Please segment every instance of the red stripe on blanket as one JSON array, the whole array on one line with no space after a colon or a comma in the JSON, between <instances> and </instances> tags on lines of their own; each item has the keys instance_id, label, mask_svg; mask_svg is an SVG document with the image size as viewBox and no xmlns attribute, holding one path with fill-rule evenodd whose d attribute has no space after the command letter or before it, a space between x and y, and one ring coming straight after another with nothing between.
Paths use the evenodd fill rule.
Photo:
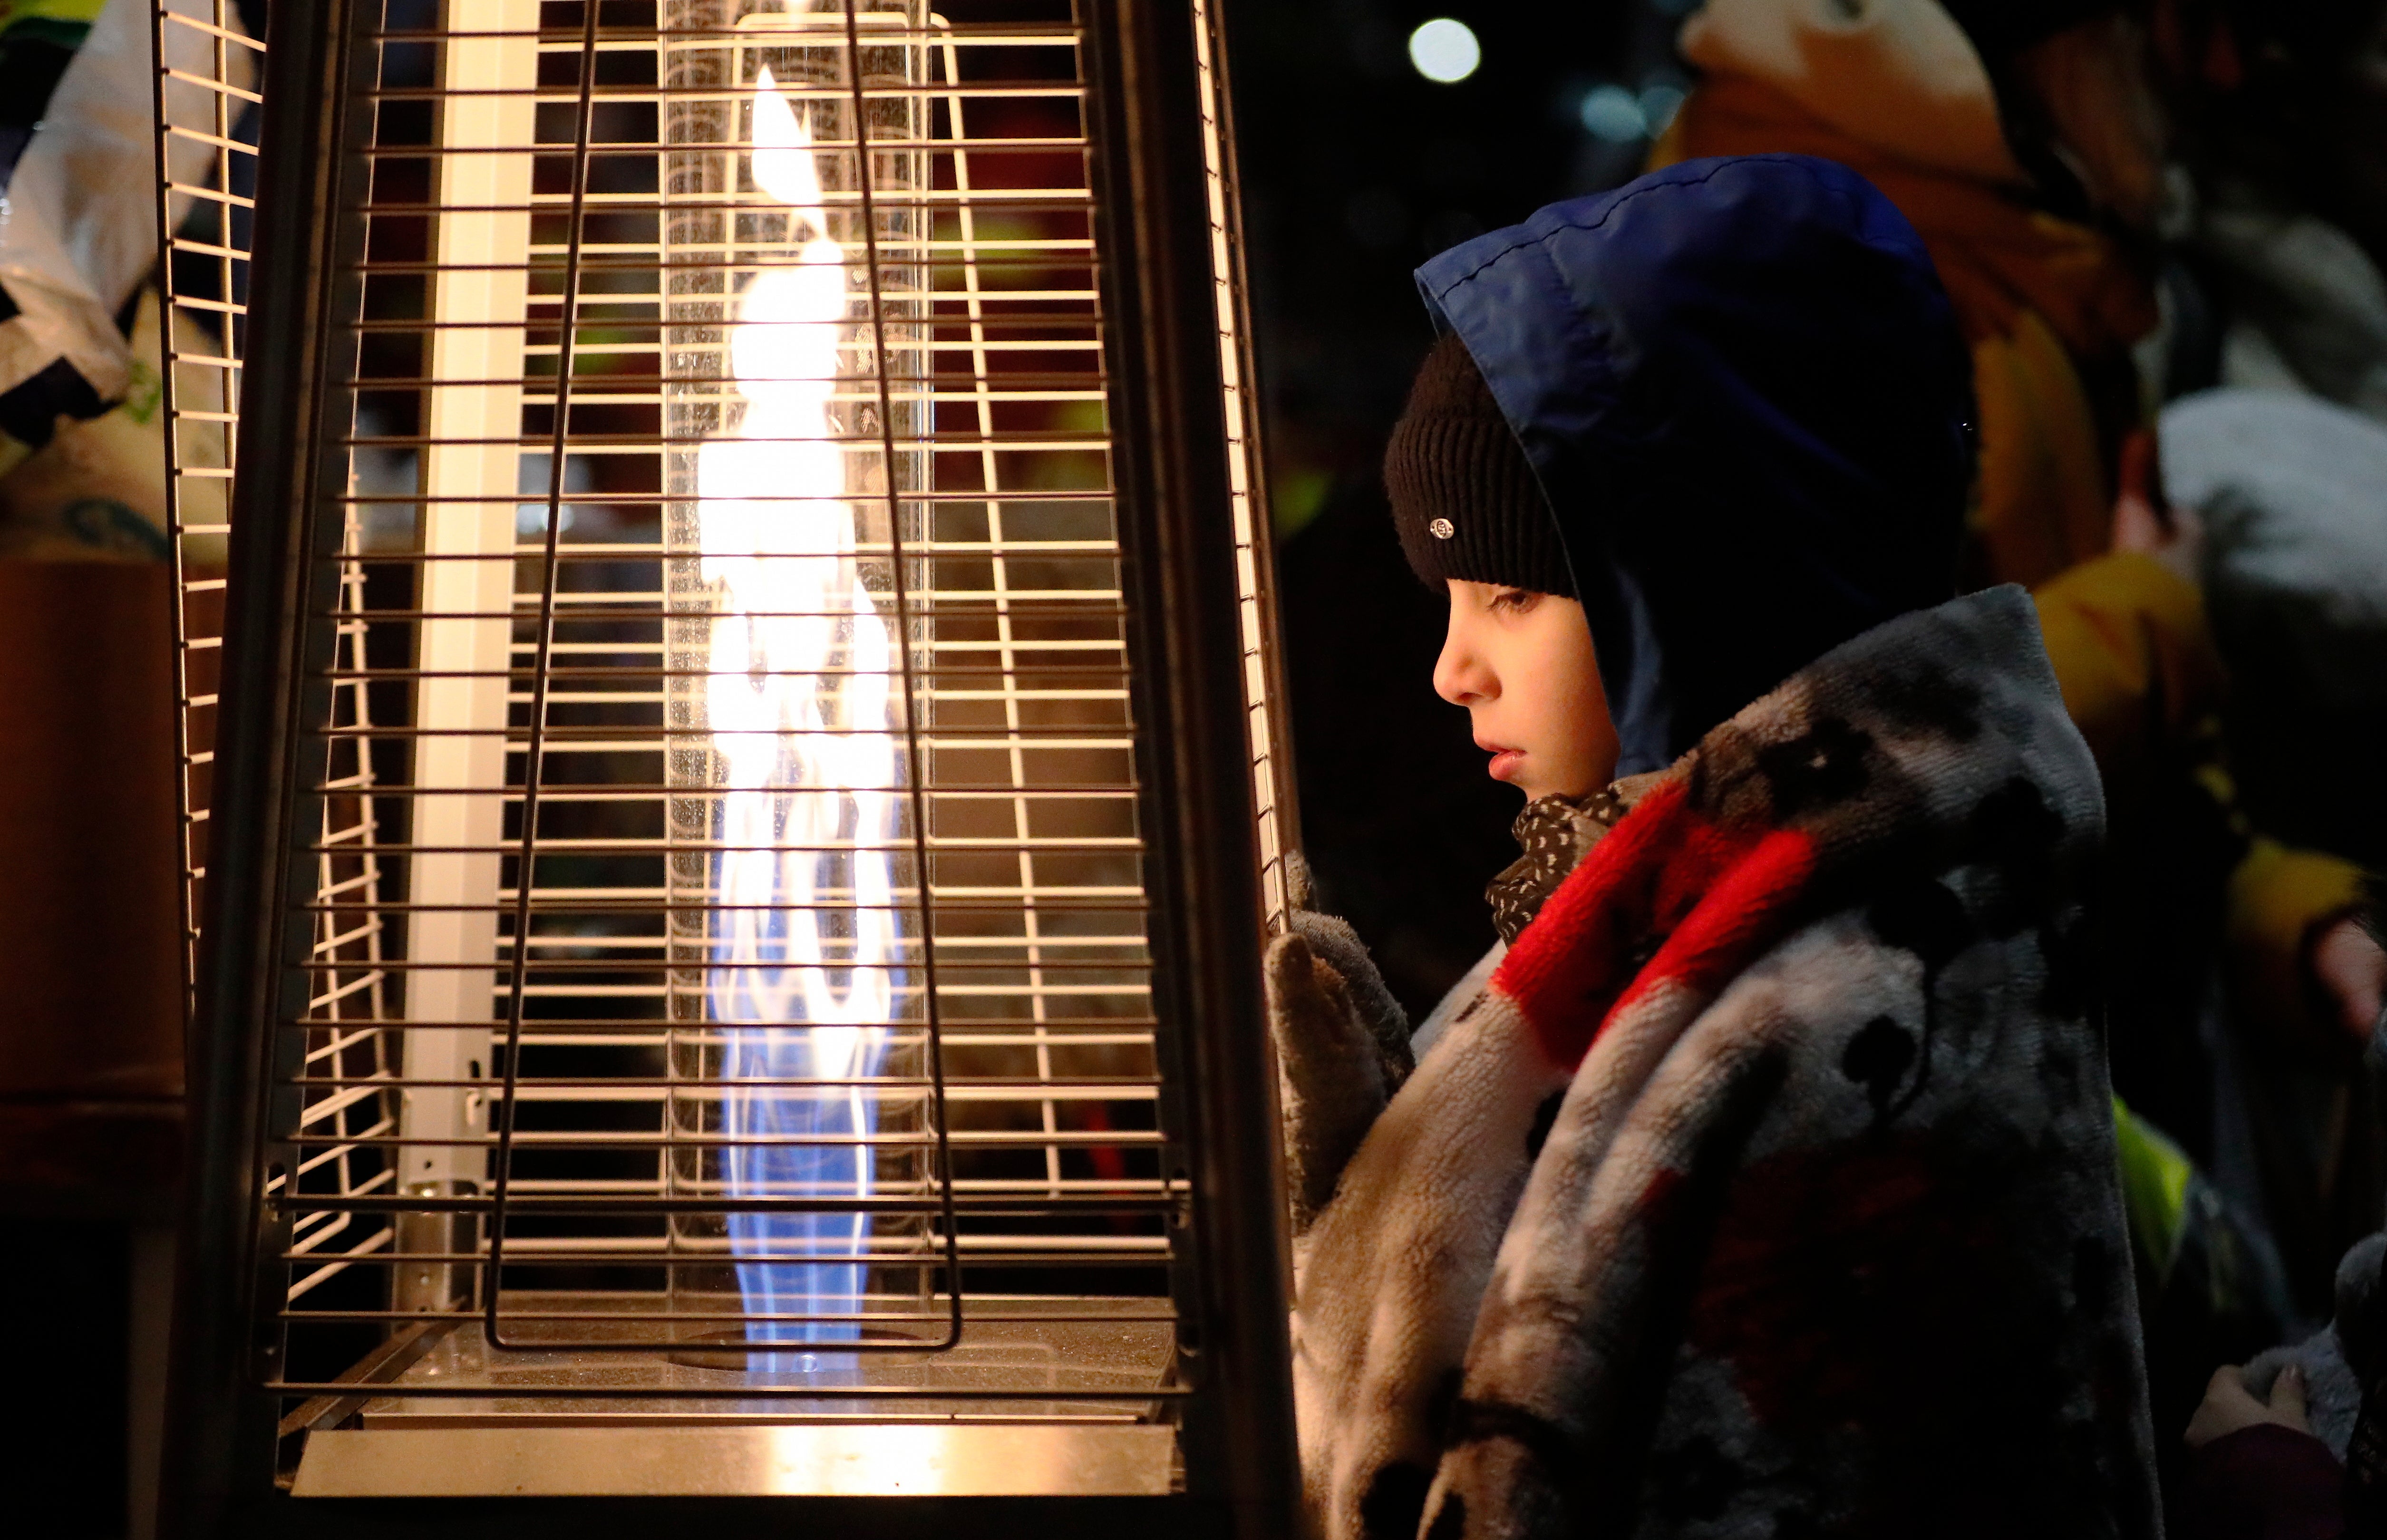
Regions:
<instances>
[{"instance_id":1,"label":"red stripe on blanket","mask_svg":"<svg viewBox=\"0 0 2387 1540\"><path fill-rule=\"evenodd\" d=\"M1678 985L1699 999L1710 996L1781 932L1816 869L1817 844L1807 833L1754 823L1721 827L1692 807L1680 780L1658 787L1598 844L1548 901L1497 968L1491 986L1520 1005L1550 1063L1570 1073L1608 1022L1661 984Z\"/></svg>"}]
</instances>

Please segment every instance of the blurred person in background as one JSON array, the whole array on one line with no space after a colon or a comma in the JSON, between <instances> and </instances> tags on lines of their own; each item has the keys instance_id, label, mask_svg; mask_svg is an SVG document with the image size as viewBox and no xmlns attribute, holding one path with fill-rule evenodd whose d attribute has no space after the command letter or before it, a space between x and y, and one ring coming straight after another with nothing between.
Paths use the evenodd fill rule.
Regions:
<instances>
[{"instance_id":1,"label":"blurred person in background","mask_svg":"<svg viewBox=\"0 0 2387 1540\"><path fill-rule=\"evenodd\" d=\"M2264 861L2271 886L2299 878L2318 891L2342 880L2295 846L2387 870L2387 8L2375 0L2165 0L2153 16L2153 53L2195 197L2174 234L2166 287L2169 327L2166 489L2176 509L2200 516L2208 612L2234 683L2227 713L2233 771L2251 821L2285 843ZM2356 1004L2309 1032L2278 1034L2253 1058L2250 1090L2282 1239L2309 1268L2377 1222L2382 1185L2378 1096L2349 1067L2361 1045ZM2376 967L2341 926L2319 935L2313 959L2349 1004ZM2280 975L2264 991L2276 1000L2301 982Z\"/></svg>"},{"instance_id":2,"label":"blurred person in background","mask_svg":"<svg viewBox=\"0 0 2387 1540\"><path fill-rule=\"evenodd\" d=\"M2166 483L2177 517L2202 529L2201 578L2214 637L2232 677L2225 712L2231 769L2245 823L2259 829L2233 877L2232 923L2257 933L2234 937L2236 1000L2243 1021L2271 1029L2242 1033L2242 1083L2275 1231L2300 1273L2306 1301L2321 1291L2327 1260L2380 1222L2381 1100L2357 1067L2378 1010L2377 948L2347 921L2330 917L2357 902L2353 866L2387 867L2387 814L2378 792L2387 782L2387 425L2308 393L2227 386L2185 397L2165 409ZM2304 894L2300 903L2248 898L2265 891Z\"/></svg>"}]
</instances>

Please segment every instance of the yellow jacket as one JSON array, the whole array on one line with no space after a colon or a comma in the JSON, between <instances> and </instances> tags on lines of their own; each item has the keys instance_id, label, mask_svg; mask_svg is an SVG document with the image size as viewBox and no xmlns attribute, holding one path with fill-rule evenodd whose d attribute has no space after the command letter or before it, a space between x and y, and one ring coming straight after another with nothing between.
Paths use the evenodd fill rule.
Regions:
<instances>
[{"instance_id":1,"label":"yellow jacket","mask_svg":"<svg viewBox=\"0 0 2387 1540\"><path fill-rule=\"evenodd\" d=\"M2313 999L2306 982L2308 944L2319 929L2356 909L2363 874L2353 864L2325 853L2292 849L2254 833L2240 811L2218 741L2217 718L2223 677L2198 590L2153 559L2115 553L2079 564L2035 590L2043 635L2066 706L2096 757L2112 803L2141 796L2148 776L2188 773L2228 816L2242 852L2229 876L2224 905L2224 961L2233 998L2246 1022L2263 1034L2323 1056L2341 1056L2351 1044Z\"/></svg>"}]
</instances>

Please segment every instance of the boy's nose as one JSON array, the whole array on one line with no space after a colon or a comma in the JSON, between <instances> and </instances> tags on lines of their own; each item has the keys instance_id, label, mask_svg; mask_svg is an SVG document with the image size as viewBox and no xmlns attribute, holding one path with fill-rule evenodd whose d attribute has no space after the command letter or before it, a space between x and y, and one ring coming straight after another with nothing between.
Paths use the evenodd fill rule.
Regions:
<instances>
[{"instance_id":1,"label":"boy's nose","mask_svg":"<svg viewBox=\"0 0 2387 1540\"><path fill-rule=\"evenodd\" d=\"M1456 617L1433 669L1433 683L1437 695L1453 704L1471 707L1497 697L1498 680L1478 650L1469 646Z\"/></svg>"}]
</instances>

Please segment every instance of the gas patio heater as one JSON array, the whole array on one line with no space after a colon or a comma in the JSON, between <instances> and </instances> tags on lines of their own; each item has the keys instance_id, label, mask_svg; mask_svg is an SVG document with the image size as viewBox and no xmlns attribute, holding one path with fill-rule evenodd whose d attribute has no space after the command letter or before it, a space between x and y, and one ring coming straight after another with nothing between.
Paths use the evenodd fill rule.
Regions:
<instances>
[{"instance_id":1,"label":"gas patio heater","mask_svg":"<svg viewBox=\"0 0 2387 1540\"><path fill-rule=\"evenodd\" d=\"M957 1530L1280 1535L1292 1521L1293 1470L1273 1107L1257 954L1284 904L1264 511L1258 506L1219 20L1206 5L1076 0L322 0L273 6L263 58L254 283L222 281L211 398L179 374L176 486L188 495L229 442L196 431L237 400L237 449L197 966L195 1215L181 1306L168 1521L195 1535L414 1532L471 1521L522 1534ZM166 135L208 136L175 117L194 70L161 71ZM159 30L206 29L210 0L172 0ZM185 647L214 651L189 603Z\"/></svg>"}]
</instances>

